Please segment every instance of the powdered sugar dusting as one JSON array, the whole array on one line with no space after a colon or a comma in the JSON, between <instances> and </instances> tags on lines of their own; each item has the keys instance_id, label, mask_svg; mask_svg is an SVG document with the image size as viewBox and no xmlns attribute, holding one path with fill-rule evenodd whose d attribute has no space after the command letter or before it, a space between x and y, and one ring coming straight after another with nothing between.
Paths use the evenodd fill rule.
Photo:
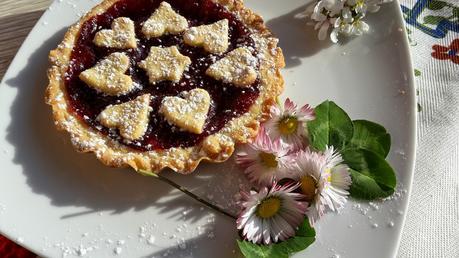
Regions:
<instances>
[{"instance_id":1,"label":"powdered sugar dusting","mask_svg":"<svg viewBox=\"0 0 459 258\"><path fill-rule=\"evenodd\" d=\"M147 72L149 79L150 83L154 84L157 82L165 80L177 82L181 79L184 72L188 67L191 63L191 59L188 57L181 54L176 46L164 48L160 47L151 47L150 52L147 58L139 63L139 67L143 69Z\"/></svg>"},{"instance_id":2,"label":"powdered sugar dusting","mask_svg":"<svg viewBox=\"0 0 459 258\"><path fill-rule=\"evenodd\" d=\"M177 34L184 31L188 28L188 22L185 18L174 11L169 3L163 1L147 21L145 21L142 27L142 33L148 38L157 37L161 36L165 34Z\"/></svg>"},{"instance_id":3,"label":"powdered sugar dusting","mask_svg":"<svg viewBox=\"0 0 459 258\"><path fill-rule=\"evenodd\" d=\"M223 58L219 60L213 64L207 69L206 74L216 79L217 80L221 80L225 82L234 84L235 86L244 87L250 86L256 80L258 75L256 69L258 62L257 58L254 57L251 52L247 47L240 47L230 52Z\"/></svg>"},{"instance_id":4,"label":"powdered sugar dusting","mask_svg":"<svg viewBox=\"0 0 459 258\"><path fill-rule=\"evenodd\" d=\"M95 45L103 47L118 48L120 49L135 48L137 47L137 42L135 34L134 22L130 19L126 17L119 17L113 21L111 30L105 29L100 31L96 33L93 41Z\"/></svg>"},{"instance_id":5,"label":"powdered sugar dusting","mask_svg":"<svg viewBox=\"0 0 459 258\"><path fill-rule=\"evenodd\" d=\"M102 60L93 67L82 72L79 77L83 81L91 87L109 95L119 95L126 94L139 86L134 84L131 77L124 74L130 66L129 57L124 53L120 52L116 52L109 55L109 56Z\"/></svg>"},{"instance_id":6,"label":"powdered sugar dusting","mask_svg":"<svg viewBox=\"0 0 459 258\"><path fill-rule=\"evenodd\" d=\"M228 48L229 44L228 34L229 28L228 21L227 19L223 19L212 24L199 26L190 28L184 33L183 38L184 42L189 45L193 46L202 47L207 51L211 53L218 54L225 52Z\"/></svg>"},{"instance_id":7,"label":"powdered sugar dusting","mask_svg":"<svg viewBox=\"0 0 459 258\"><path fill-rule=\"evenodd\" d=\"M112 128L117 128L120 130L120 134L125 138L129 140L135 140L139 139L144 135L148 125L149 119L149 114L151 110L150 103L150 94L147 94L140 96L133 100L128 102L116 105L110 105L101 112L98 118L102 125Z\"/></svg>"},{"instance_id":8,"label":"powdered sugar dusting","mask_svg":"<svg viewBox=\"0 0 459 258\"><path fill-rule=\"evenodd\" d=\"M199 134L202 132L210 105L210 96L208 92L202 89L194 89L188 92L182 92L181 94L184 98L176 97L165 97L162 102L159 112L163 114L167 121L178 126L184 130Z\"/></svg>"}]
</instances>

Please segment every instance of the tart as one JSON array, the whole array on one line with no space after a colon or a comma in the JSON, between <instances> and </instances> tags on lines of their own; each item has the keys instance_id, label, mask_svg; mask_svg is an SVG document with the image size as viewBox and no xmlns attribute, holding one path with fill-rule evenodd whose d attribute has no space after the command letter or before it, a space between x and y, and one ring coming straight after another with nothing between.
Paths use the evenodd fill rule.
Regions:
<instances>
[{"instance_id":1,"label":"tart","mask_svg":"<svg viewBox=\"0 0 459 258\"><path fill-rule=\"evenodd\" d=\"M235 144L251 141L257 134L260 122L265 119L283 88L283 80L279 71L284 65L282 51L277 45L278 41L265 26L261 17L246 8L240 0L106 0L96 6L68 30L63 41L49 56L51 66L48 72L49 84L46 94L46 101L52 108L54 121L58 129L67 131L75 148L81 152L92 152L106 165L117 167L130 167L143 172L156 173L166 167L181 173L191 173L203 159L212 162L223 162L233 154Z\"/></svg>"}]
</instances>

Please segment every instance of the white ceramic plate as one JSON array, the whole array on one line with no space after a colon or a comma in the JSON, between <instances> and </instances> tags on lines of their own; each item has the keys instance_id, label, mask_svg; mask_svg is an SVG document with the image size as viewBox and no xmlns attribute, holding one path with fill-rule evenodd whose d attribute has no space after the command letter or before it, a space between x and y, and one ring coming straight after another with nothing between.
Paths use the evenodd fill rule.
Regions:
<instances>
[{"instance_id":1,"label":"white ceramic plate","mask_svg":"<svg viewBox=\"0 0 459 258\"><path fill-rule=\"evenodd\" d=\"M39 21L24 43L6 74L0 87L0 225L0 232L43 256L57 257L64 256L108 257L118 255L124 257L233 257L239 254L235 245L236 233L234 221L216 214L160 182L136 174L126 169L113 169L103 166L91 155L77 154L71 147L67 136L56 131L51 120L50 109L42 102L46 84L47 54L62 38L67 26L77 21L82 12L87 10L96 3L88 0L74 1L65 0L55 2ZM356 258L378 257L385 258L395 256L405 215L413 170L415 143L415 92L408 48L401 14L397 1L383 6L380 12L367 17L372 29L370 34L335 45L317 41L311 28L304 25L304 21L293 17L305 8L305 0L248 0L246 4L264 17L268 25L279 38L286 58L286 68L283 72L286 83L285 96L289 96L299 103L317 104L326 99L333 100L341 106L355 119L369 119L383 124L392 135L392 149L388 158L396 170L400 185L394 198L370 205L351 201L340 215L327 215L316 227L318 238L312 246L296 257L329 257L334 255ZM188 187L198 194L229 209L234 208L234 195L245 182L232 160L220 165L202 165L190 177L165 172L167 176Z\"/></svg>"}]
</instances>

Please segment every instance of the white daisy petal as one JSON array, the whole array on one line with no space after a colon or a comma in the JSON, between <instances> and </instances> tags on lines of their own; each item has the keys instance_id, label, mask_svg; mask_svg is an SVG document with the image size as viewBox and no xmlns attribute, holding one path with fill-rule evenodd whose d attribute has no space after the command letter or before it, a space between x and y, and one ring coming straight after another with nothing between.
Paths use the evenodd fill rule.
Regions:
<instances>
[{"instance_id":1,"label":"white daisy petal","mask_svg":"<svg viewBox=\"0 0 459 258\"><path fill-rule=\"evenodd\" d=\"M269 244L284 240L295 235L295 230L301 223L306 212L306 204L299 200L304 197L296 193L291 193L298 187L298 183L294 185L280 186L274 183L270 189L263 187L259 193L251 193L248 198L242 205L243 209L237 221L237 228L242 231L242 235L250 242L260 244ZM247 206L248 202L253 206ZM243 196L248 196L246 192Z\"/></svg>"},{"instance_id":2,"label":"white daisy petal","mask_svg":"<svg viewBox=\"0 0 459 258\"><path fill-rule=\"evenodd\" d=\"M273 141L273 145L278 139L280 144L284 144L281 149L291 152L306 148L305 143L309 142L304 138L307 136L304 124L307 121L313 120L315 117L313 109L308 105L298 108L294 102L287 98L285 101L283 106L278 105L271 108L271 117L265 124L266 130ZM290 148L285 147L290 145Z\"/></svg>"},{"instance_id":3,"label":"white daisy petal","mask_svg":"<svg viewBox=\"0 0 459 258\"><path fill-rule=\"evenodd\" d=\"M286 173L291 163L289 155L291 149L292 148L283 144L280 139L271 140L264 127L262 127L253 143L245 145L242 150L236 153L236 162L244 171L250 181L260 186L269 185L273 180L279 180L285 177Z\"/></svg>"},{"instance_id":4,"label":"white daisy petal","mask_svg":"<svg viewBox=\"0 0 459 258\"><path fill-rule=\"evenodd\" d=\"M340 164L331 169L331 184L336 187L344 190L348 190L352 182L350 175L348 166L344 164Z\"/></svg>"},{"instance_id":5,"label":"white daisy petal","mask_svg":"<svg viewBox=\"0 0 459 258\"><path fill-rule=\"evenodd\" d=\"M293 159L297 163L290 172L289 176L300 183L300 189L310 203L307 214L310 219L311 223L315 223L327 210L332 211L337 211L343 207L347 200L348 194L348 190L352 182L347 165L343 164L342 156L332 147L327 147L323 153L314 152L309 149L299 152Z\"/></svg>"}]
</instances>

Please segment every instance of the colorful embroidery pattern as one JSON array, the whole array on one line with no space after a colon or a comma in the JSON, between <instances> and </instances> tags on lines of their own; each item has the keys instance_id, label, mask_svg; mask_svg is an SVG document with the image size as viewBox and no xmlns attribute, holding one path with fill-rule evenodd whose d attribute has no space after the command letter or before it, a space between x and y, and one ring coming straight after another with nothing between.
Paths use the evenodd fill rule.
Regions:
<instances>
[{"instance_id":1,"label":"colorful embroidery pattern","mask_svg":"<svg viewBox=\"0 0 459 258\"><path fill-rule=\"evenodd\" d=\"M432 48L435 51L430 55L435 58L441 60L451 60L454 64L459 64L459 38L456 38L458 39L453 40L449 46L433 45Z\"/></svg>"},{"instance_id":2,"label":"colorful embroidery pattern","mask_svg":"<svg viewBox=\"0 0 459 258\"><path fill-rule=\"evenodd\" d=\"M450 31L459 33L459 7L444 1L428 0L418 0L412 9L402 5L401 6L402 11L405 15L405 19L407 23L414 26L429 35L436 38L444 38L447 34ZM445 17L444 13L449 12L450 14ZM424 13L428 9L429 14ZM431 15L432 11L435 15Z\"/></svg>"}]
</instances>

